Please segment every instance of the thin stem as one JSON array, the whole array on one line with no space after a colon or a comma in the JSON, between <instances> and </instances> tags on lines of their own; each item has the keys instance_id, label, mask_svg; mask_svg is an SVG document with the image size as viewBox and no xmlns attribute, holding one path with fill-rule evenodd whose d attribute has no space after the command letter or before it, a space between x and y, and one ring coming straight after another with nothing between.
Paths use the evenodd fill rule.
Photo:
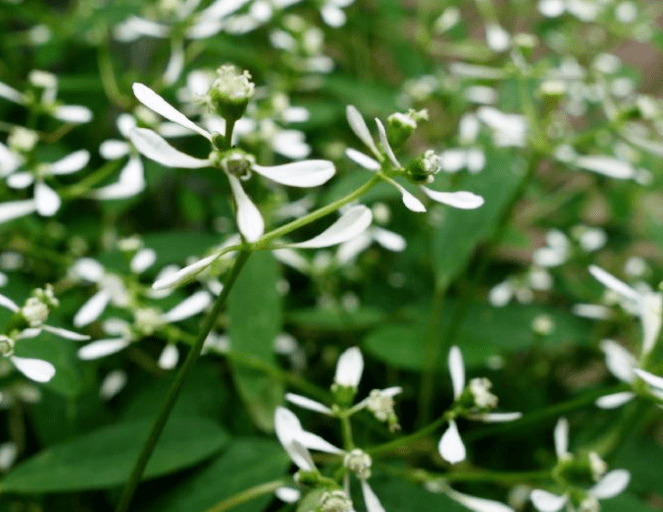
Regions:
<instances>
[{"instance_id":1,"label":"thin stem","mask_svg":"<svg viewBox=\"0 0 663 512\"><path fill-rule=\"evenodd\" d=\"M411 445L412 443L420 438L430 434L435 431L448 420L445 414L428 425L409 435L401 437L392 441L365 450L368 454L373 455L389 452L407 445Z\"/></svg>"},{"instance_id":2,"label":"thin stem","mask_svg":"<svg viewBox=\"0 0 663 512\"><path fill-rule=\"evenodd\" d=\"M232 147L232 137L236 120L231 118L227 119L226 120L226 131L225 135L226 143L227 147L230 148Z\"/></svg>"},{"instance_id":3,"label":"thin stem","mask_svg":"<svg viewBox=\"0 0 663 512\"><path fill-rule=\"evenodd\" d=\"M350 420L350 416L348 414L344 414L339 418L342 426L342 431L344 446L344 450L349 451L354 448L354 444L351 424Z\"/></svg>"},{"instance_id":4,"label":"thin stem","mask_svg":"<svg viewBox=\"0 0 663 512\"><path fill-rule=\"evenodd\" d=\"M58 195L62 198L73 198L82 196L88 192L94 187L116 171L119 166L118 165L119 160L112 160L107 162L98 169L75 184L58 189Z\"/></svg>"},{"instance_id":5,"label":"thin stem","mask_svg":"<svg viewBox=\"0 0 663 512\"><path fill-rule=\"evenodd\" d=\"M249 488L234 495L229 498L218 503L204 512L224 512L258 497L266 494L270 494L280 487L288 484L288 482L284 480L277 480L265 483Z\"/></svg>"},{"instance_id":6,"label":"thin stem","mask_svg":"<svg viewBox=\"0 0 663 512\"><path fill-rule=\"evenodd\" d=\"M141 452L137 459L128 481L122 493L116 512L128 512L131 501L146 466L156 446L181 390L187 378L192 371L196 361L202 350L205 341L213 327L239 274L250 256L251 252L240 252L238 257L224 286L211 311L205 318L198 334L194 345L190 350L184 363L178 372L176 377L168 392Z\"/></svg>"}]
</instances>

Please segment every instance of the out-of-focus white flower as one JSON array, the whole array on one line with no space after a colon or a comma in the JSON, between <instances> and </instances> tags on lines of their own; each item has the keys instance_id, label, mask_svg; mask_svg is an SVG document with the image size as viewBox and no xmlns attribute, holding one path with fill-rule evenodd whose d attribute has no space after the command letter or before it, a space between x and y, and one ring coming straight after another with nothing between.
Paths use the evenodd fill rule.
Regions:
<instances>
[{"instance_id":1,"label":"out-of-focus white flower","mask_svg":"<svg viewBox=\"0 0 663 512\"><path fill-rule=\"evenodd\" d=\"M524 116L517 114L507 114L493 107L483 106L478 109L476 114L479 120L492 129L493 140L495 145L499 147L526 147L528 127Z\"/></svg>"},{"instance_id":2,"label":"out-of-focus white flower","mask_svg":"<svg viewBox=\"0 0 663 512\"><path fill-rule=\"evenodd\" d=\"M533 256L533 263L540 267L547 268L559 266L566 262L570 255L571 245L565 234L557 230L551 230L546 235L547 246L534 251Z\"/></svg>"}]
</instances>

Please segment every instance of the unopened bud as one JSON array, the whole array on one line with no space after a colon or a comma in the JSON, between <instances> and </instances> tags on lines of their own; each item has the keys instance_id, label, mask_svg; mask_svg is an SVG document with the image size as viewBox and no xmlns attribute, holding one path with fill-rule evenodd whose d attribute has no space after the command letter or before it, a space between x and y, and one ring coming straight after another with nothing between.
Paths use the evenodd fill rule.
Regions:
<instances>
[{"instance_id":1,"label":"unopened bud","mask_svg":"<svg viewBox=\"0 0 663 512\"><path fill-rule=\"evenodd\" d=\"M5 335L0 335L0 356L7 357L13 355L15 346L15 342L13 338Z\"/></svg>"},{"instance_id":2,"label":"unopened bud","mask_svg":"<svg viewBox=\"0 0 663 512\"><path fill-rule=\"evenodd\" d=\"M240 72L234 65L224 65L217 69L218 78L213 82L208 94L210 106L215 112L228 121L234 122L242 117L247 107L249 100L253 97L255 85L251 80L251 74L246 70Z\"/></svg>"},{"instance_id":3,"label":"unopened bud","mask_svg":"<svg viewBox=\"0 0 663 512\"><path fill-rule=\"evenodd\" d=\"M435 174L439 172L441 168L441 158L432 150L428 150L416 158L406 167L406 176L415 183L431 183Z\"/></svg>"},{"instance_id":4,"label":"unopened bud","mask_svg":"<svg viewBox=\"0 0 663 512\"><path fill-rule=\"evenodd\" d=\"M387 138L392 148L398 148L407 140L417 127L419 121L428 119L428 113L426 109L418 111L411 109L406 113L395 113L389 116L387 120Z\"/></svg>"}]
</instances>

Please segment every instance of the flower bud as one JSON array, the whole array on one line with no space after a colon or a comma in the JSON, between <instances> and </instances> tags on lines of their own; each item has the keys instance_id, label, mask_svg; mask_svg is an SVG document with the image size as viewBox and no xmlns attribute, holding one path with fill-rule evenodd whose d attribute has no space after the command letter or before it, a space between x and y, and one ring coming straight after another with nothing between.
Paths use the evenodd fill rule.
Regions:
<instances>
[{"instance_id":1,"label":"flower bud","mask_svg":"<svg viewBox=\"0 0 663 512\"><path fill-rule=\"evenodd\" d=\"M213 111L220 115L228 122L233 122L241 118L247 107L249 100L253 97L255 85L251 80L251 76L247 70L240 73L238 69L232 65L223 65L217 71L218 77L213 83L208 93L209 103Z\"/></svg>"},{"instance_id":2,"label":"flower bud","mask_svg":"<svg viewBox=\"0 0 663 512\"><path fill-rule=\"evenodd\" d=\"M368 479L371 474L372 459L368 454L359 449L354 449L347 453L344 458L344 466L353 473L360 479Z\"/></svg>"},{"instance_id":3,"label":"flower bud","mask_svg":"<svg viewBox=\"0 0 663 512\"><path fill-rule=\"evenodd\" d=\"M48 319L49 309L47 305L35 297L29 297L21 310L21 314L30 327L39 327Z\"/></svg>"},{"instance_id":4,"label":"flower bud","mask_svg":"<svg viewBox=\"0 0 663 512\"><path fill-rule=\"evenodd\" d=\"M353 504L350 498L341 490L336 490L332 491L326 491L321 496L318 510L321 512L353 512L354 510Z\"/></svg>"},{"instance_id":5,"label":"flower bud","mask_svg":"<svg viewBox=\"0 0 663 512\"><path fill-rule=\"evenodd\" d=\"M407 167L405 171L406 176L412 181L417 184L426 183L430 183L434 180L433 176L439 172L441 168L441 158L432 150L428 150L414 159Z\"/></svg>"},{"instance_id":6,"label":"flower bud","mask_svg":"<svg viewBox=\"0 0 663 512\"><path fill-rule=\"evenodd\" d=\"M427 110L416 111L411 109L406 113L395 113L389 116L387 120L387 138L392 148L398 148L407 140L417 127L419 121L428 119L428 114Z\"/></svg>"},{"instance_id":7,"label":"flower bud","mask_svg":"<svg viewBox=\"0 0 663 512\"><path fill-rule=\"evenodd\" d=\"M0 356L7 357L13 355L15 346L15 342L13 338L5 335L0 335Z\"/></svg>"},{"instance_id":8,"label":"flower bud","mask_svg":"<svg viewBox=\"0 0 663 512\"><path fill-rule=\"evenodd\" d=\"M394 400L392 396L381 391L383 390L373 389L366 400L366 407L379 421L388 422L391 431L399 430L400 428L397 417L394 410Z\"/></svg>"},{"instance_id":9,"label":"flower bud","mask_svg":"<svg viewBox=\"0 0 663 512\"><path fill-rule=\"evenodd\" d=\"M242 180L246 180L250 177L252 168L255 164L255 158L241 149L234 148L227 151L213 151L210 157L211 162L217 167L221 169L230 175L234 176Z\"/></svg>"},{"instance_id":10,"label":"flower bud","mask_svg":"<svg viewBox=\"0 0 663 512\"><path fill-rule=\"evenodd\" d=\"M342 408L346 408L352 405L355 396L357 392L357 388L356 387L340 385L335 383L331 386L331 390L334 398L334 404Z\"/></svg>"}]
</instances>

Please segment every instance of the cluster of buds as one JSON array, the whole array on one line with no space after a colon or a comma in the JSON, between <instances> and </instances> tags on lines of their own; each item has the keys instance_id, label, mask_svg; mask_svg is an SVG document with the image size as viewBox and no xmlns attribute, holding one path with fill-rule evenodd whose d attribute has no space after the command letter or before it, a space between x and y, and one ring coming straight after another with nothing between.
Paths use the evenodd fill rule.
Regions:
<instances>
[{"instance_id":1,"label":"cluster of buds","mask_svg":"<svg viewBox=\"0 0 663 512\"><path fill-rule=\"evenodd\" d=\"M47 284L44 289L39 288L35 289L32 296L26 300L25 304L21 309L21 314L30 327L39 327L45 323L48 318L51 309L58 306L59 302L55 296L51 285Z\"/></svg>"},{"instance_id":2,"label":"cluster of buds","mask_svg":"<svg viewBox=\"0 0 663 512\"><path fill-rule=\"evenodd\" d=\"M429 119L428 112L426 109L418 111L411 109L406 113L399 112L391 114L387 119L387 139L392 147L397 149L402 146L405 142L412 134L418 126L418 122Z\"/></svg>"},{"instance_id":3,"label":"cluster of buds","mask_svg":"<svg viewBox=\"0 0 663 512\"><path fill-rule=\"evenodd\" d=\"M239 69L232 65L224 65L217 69L218 76L212 85L208 93L208 103L212 111L218 114L229 122L233 122L241 118L246 110L247 106L255 91L255 85L251 80L251 74L246 70L240 72Z\"/></svg>"}]
</instances>

